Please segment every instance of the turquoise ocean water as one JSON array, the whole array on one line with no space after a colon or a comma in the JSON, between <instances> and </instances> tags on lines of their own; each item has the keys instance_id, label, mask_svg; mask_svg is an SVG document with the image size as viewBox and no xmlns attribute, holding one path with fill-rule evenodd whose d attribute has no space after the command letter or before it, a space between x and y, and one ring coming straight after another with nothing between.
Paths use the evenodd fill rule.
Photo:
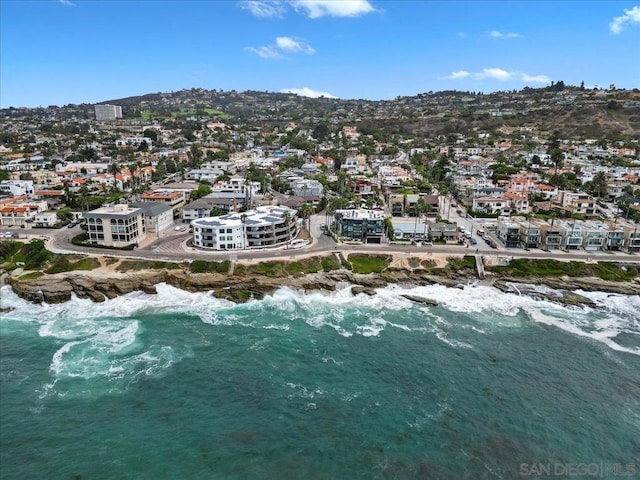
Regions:
<instances>
[{"instance_id":1,"label":"turquoise ocean water","mask_svg":"<svg viewBox=\"0 0 640 480\"><path fill-rule=\"evenodd\" d=\"M99 304L77 299L58 305L31 305L2 287L2 306L16 308L0 317L0 479L411 479L640 478L640 297L586 293L600 308L569 308L484 287L448 288L440 286L379 289L376 296L352 296L348 288L328 294L295 292L284 288L263 300L236 305L204 293L189 293L161 284L157 296L135 293ZM405 292L438 300L439 307L418 305L399 296Z\"/></svg>"}]
</instances>

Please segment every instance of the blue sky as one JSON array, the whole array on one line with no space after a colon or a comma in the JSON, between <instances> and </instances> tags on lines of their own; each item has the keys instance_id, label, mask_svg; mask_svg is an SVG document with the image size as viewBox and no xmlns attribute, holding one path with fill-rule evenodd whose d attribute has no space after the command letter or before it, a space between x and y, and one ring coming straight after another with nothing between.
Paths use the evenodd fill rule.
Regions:
<instances>
[{"instance_id":1,"label":"blue sky","mask_svg":"<svg viewBox=\"0 0 640 480\"><path fill-rule=\"evenodd\" d=\"M1 0L0 5L0 107L40 106L98 102L122 97L196 87L229 90L295 91L311 95L322 93L342 98L390 99L398 96L451 89L487 92L547 85L551 80L590 86L640 87L640 1L468 1L373 0L165 1Z\"/></svg>"}]
</instances>

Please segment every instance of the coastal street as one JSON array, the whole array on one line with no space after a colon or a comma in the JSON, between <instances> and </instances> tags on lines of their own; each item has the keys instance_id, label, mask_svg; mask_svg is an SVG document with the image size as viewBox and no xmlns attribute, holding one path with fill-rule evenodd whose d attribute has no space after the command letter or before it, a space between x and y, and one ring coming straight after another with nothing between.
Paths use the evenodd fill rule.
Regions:
<instances>
[{"instance_id":1,"label":"coastal street","mask_svg":"<svg viewBox=\"0 0 640 480\"><path fill-rule=\"evenodd\" d=\"M139 248L129 251L78 246L71 243L71 239L82 232L80 227L56 229L2 229L1 231L19 232L22 240L41 237L46 239L48 249L55 253L82 254L177 262L197 259L201 260L220 261L229 259L254 261L279 259L291 259L331 252L336 252L420 255L465 255L478 254L488 258L521 258L587 261L612 261L628 263L640 263L640 255L623 252L587 252L583 250L569 251L559 250L553 251L513 249L506 249L494 238L499 248L491 249L481 239L476 246L446 245L411 245L385 244L336 243L330 236L324 234L321 227L327 220L324 214L311 215L311 244L298 248L281 247L267 250L235 251L206 251L189 246L190 233L186 232L177 232L172 229L162 232L159 237L149 239ZM482 224L452 214L451 219L475 233Z\"/></svg>"}]
</instances>

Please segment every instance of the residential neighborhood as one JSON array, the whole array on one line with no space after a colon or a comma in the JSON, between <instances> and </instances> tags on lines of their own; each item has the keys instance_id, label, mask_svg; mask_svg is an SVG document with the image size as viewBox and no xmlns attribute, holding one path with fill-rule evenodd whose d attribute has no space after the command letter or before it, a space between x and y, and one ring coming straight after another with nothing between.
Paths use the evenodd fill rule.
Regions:
<instances>
[{"instance_id":1,"label":"residential neighborhood","mask_svg":"<svg viewBox=\"0 0 640 480\"><path fill-rule=\"evenodd\" d=\"M464 248L637 253L640 249L640 129L638 125L640 92L615 89L587 89L556 84L549 87L485 95L479 92L433 92L381 102L326 99L312 101L290 94L191 90L111 101L101 105L73 105L33 109L11 108L0 111L0 228L7 231L80 226L73 243L86 246L133 249L179 231L189 236L188 245L194 249L235 250L268 249L309 238L307 221L312 215L322 219L322 230L337 244L393 244L432 248L445 244ZM562 124L551 121L560 113L566 117Z\"/></svg>"}]
</instances>

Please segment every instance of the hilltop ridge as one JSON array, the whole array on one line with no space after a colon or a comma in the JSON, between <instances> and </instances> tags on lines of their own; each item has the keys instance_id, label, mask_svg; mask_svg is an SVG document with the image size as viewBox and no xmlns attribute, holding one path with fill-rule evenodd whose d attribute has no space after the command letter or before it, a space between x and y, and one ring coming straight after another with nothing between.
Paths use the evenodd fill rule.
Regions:
<instances>
[{"instance_id":1,"label":"hilltop ridge","mask_svg":"<svg viewBox=\"0 0 640 480\"><path fill-rule=\"evenodd\" d=\"M619 89L587 89L558 82L546 87L488 93L459 91L429 92L387 100L375 100L303 97L295 94L248 90L243 92L196 88L164 93L160 92L102 101L95 104L113 104L123 106L123 119L148 118L164 119L191 117L198 119L211 119L257 126L276 126L289 124L312 125L325 121L336 124L358 122L361 131L376 127L391 134L422 135L434 135L469 132L475 130L490 130L529 127L541 132L558 131L567 136L588 138L618 135L633 135L640 131L640 91ZM91 119L94 115L94 104L55 106L31 109L11 107L0 111L0 117L46 114L47 109L59 116Z\"/></svg>"}]
</instances>

